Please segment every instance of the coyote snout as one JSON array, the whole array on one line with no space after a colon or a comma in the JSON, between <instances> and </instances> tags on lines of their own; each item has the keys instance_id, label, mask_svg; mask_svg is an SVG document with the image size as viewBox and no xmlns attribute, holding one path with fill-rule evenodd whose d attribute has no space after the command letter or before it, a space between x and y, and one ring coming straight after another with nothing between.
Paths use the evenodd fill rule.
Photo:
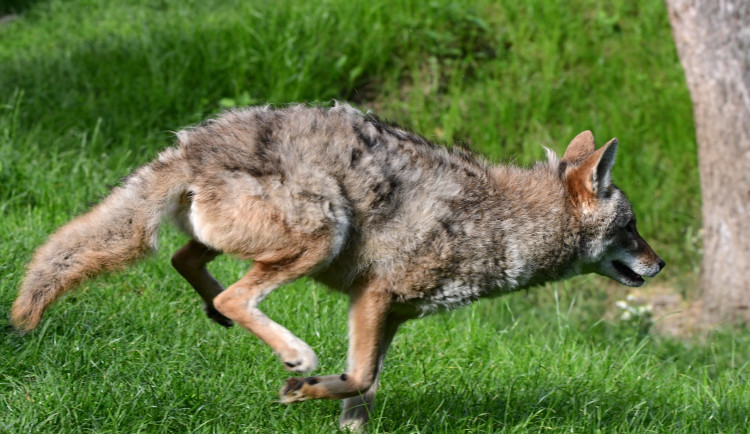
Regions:
<instances>
[{"instance_id":1,"label":"coyote snout","mask_svg":"<svg viewBox=\"0 0 750 434\"><path fill-rule=\"evenodd\" d=\"M654 277L664 268L665 263L651 248L638 232L634 219L617 234L614 247L603 263L603 269L600 274L610 277L622 284L635 287L643 285L645 282L642 276Z\"/></svg>"},{"instance_id":2,"label":"coyote snout","mask_svg":"<svg viewBox=\"0 0 750 434\"><path fill-rule=\"evenodd\" d=\"M615 241L605 257L600 263L600 268L597 272L627 286L640 286L644 284L643 276L654 277L664 268L665 262L658 256L638 233L634 220L616 235Z\"/></svg>"},{"instance_id":3,"label":"coyote snout","mask_svg":"<svg viewBox=\"0 0 750 434\"><path fill-rule=\"evenodd\" d=\"M161 218L168 214L191 240L173 256L173 265L203 299L206 315L223 326L240 325L268 344L290 372L302 373L315 369L317 357L312 347L264 314L258 306L269 293L305 275L349 296L349 353L345 374L289 378L281 391L281 402L288 403L314 399L343 399L342 426L362 426L372 412L379 375L390 342L403 321L469 304L481 297L497 295L586 272L598 272L630 287L642 285L644 276L655 276L665 264L639 235L630 203L610 179L618 144L615 139L596 150L591 132L580 133L568 146L562 159L548 150L548 160L529 169L493 164L461 148L444 149L420 136L339 103L331 109L294 106L281 109L258 107L227 112L204 124L178 132L176 146L161 153L156 160L140 168L91 211L60 228L34 255L12 310L12 320L19 328L34 329L46 308L61 294L101 271L122 268L154 248ZM254 261L244 277L226 288L206 270L206 265L223 252Z\"/></svg>"}]
</instances>

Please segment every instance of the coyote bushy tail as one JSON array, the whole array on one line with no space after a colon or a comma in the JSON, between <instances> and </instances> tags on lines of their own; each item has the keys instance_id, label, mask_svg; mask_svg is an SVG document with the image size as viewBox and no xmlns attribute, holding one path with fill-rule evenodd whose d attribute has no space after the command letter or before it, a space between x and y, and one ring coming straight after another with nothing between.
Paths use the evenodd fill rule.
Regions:
<instances>
[{"instance_id":1,"label":"coyote bushy tail","mask_svg":"<svg viewBox=\"0 0 750 434\"><path fill-rule=\"evenodd\" d=\"M136 170L118 187L114 188L111 194L87 213L74 219L54 233L42 247L38 249L30 263L11 313L11 320L17 328L31 330L37 326L45 309L62 294L85 279L106 271L120 269L154 249L156 245L158 227L170 204L177 200L185 188L189 178L189 171L180 148L171 148L161 153L156 160Z\"/></svg>"}]
</instances>

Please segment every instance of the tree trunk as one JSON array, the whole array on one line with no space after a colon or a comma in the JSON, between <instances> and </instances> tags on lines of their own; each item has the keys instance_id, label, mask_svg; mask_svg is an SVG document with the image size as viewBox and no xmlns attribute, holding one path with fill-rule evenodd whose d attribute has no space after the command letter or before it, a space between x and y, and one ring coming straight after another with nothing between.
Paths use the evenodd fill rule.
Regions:
<instances>
[{"instance_id":1,"label":"tree trunk","mask_svg":"<svg viewBox=\"0 0 750 434\"><path fill-rule=\"evenodd\" d=\"M725 322L750 322L750 0L666 0L674 37L692 99L698 146L703 205L704 245L700 285L702 293L703 307L702 320L712 323Z\"/></svg>"}]
</instances>

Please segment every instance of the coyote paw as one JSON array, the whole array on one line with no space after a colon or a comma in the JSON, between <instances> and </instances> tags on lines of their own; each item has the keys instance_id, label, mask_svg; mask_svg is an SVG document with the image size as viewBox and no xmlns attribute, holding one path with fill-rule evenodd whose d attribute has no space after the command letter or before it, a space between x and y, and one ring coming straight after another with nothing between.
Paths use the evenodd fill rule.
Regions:
<instances>
[{"instance_id":1,"label":"coyote paw","mask_svg":"<svg viewBox=\"0 0 750 434\"><path fill-rule=\"evenodd\" d=\"M298 377L293 377L286 380L285 386L281 389L279 402L283 404L287 404L304 401L313 398L306 394L304 390L311 386L317 384L319 380L315 377L300 378Z\"/></svg>"},{"instance_id":2,"label":"coyote paw","mask_svg":"<svg viewBox=\"0 0 750 434\"><path fill-rule=\"evenodd\" d=\"M287 371L297 373L305 373L314 370L317 366L317 357L314 351L306 344L302 343L302 345L298 345L295 351L291 351L285 354L279 354L279 356L284 365L284 367Z\"/></svg>"},{"instance_id":3,"label":"coyote paw","mask_svg":"<svg viewBox=\"0 0 750 434\"><path fill-rule=\"evenodd\" d=\"M205 313L210 319L219 324L225 327L230 327L234 324L233 321L222 314L211 304L204 302L204 306L203 309Z\"/></svg>"},{"instance_id":4,"label":"coyote paw","mask_svg":"<svg viewBox=\"0 0 750 434\"><path fill-rule=\"evenodd\" d=\"M341 430L358 433L365 432L365 427L367 423L367 419L349 419L345 420L342 420L338 423Z\"/></svg>"}]
</instances>

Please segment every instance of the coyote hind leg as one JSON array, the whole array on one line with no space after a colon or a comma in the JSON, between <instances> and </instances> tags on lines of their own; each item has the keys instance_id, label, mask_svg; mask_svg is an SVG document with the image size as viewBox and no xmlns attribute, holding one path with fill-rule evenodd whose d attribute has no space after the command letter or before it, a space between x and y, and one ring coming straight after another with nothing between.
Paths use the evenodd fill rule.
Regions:
<instances>
[{"instance_id":1,"label":"coyote hind leg","mask_svg":"<svg viewBox=\"0 0 750 434\"><path fill-rule=\"evenodd\" d=\"M233 324L232 320L221 314L214 306L213 301L214 297L223 291L224 287L206 270L206 265L221 253L195 240L191 240L173 255L172 260L172 264L177 271L185 278L201 297L204 302L204 311L210 319L225 327L231 327Z\"/></svg>"},{"instance_id":2,"label":"coyote hind leg","mask_svg":"<svg viewBox=\"0 0 750 434\"><path fill-rule=\"evenodd\" d=\"M307 372L315 369L317 365L317 357L314 351L307 344L284 327L273 321L258 308L259 303L273 290L308 273L317 265L317 261L310 262L300 257L290 263L285 260L283 265L255 262L246 275L214 299L214 304L220 312L254 334L271 347L280 358L286 370L299 373Z\"/></svg>"}]
</instances>

